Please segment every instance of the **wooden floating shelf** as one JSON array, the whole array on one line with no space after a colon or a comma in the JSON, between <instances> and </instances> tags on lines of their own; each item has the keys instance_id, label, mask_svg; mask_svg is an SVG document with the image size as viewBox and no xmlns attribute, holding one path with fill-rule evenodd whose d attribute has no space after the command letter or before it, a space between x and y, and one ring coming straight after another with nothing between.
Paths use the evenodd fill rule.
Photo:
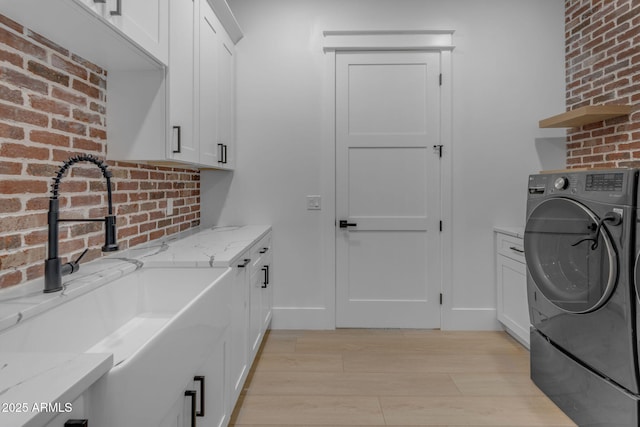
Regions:
<instances>
[{"instance_id":1,"label":"wooden floating shelf","mask_svg":"<svg viewBox=\"0 0 640 427\"><path fill-rule=\"evenodd\" d=\"M616 117L627 115L632 111L632 105L601 105L599 106L585 106L551 117L539 121L539 128L546 128L580 127L584 125L601 121Z\"/></svg>"}]
</instances>

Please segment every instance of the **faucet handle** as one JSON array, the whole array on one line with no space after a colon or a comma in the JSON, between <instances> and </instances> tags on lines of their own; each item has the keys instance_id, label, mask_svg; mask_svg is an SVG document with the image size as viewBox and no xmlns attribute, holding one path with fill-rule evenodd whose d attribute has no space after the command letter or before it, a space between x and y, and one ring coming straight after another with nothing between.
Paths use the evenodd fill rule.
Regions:
<instances>
[{"instance_id":1,"label":"faucet handle","mask_svg":"<svg viewBox=\"0 0 640 427\"><path fill-rule=\"evenodd\" d=\"M65 275L74 273L78 271L80 267L79 264L80 261L85 255L88 251L88 247L80 254L76 260L70 262L63 265L62 268L62 274Z\"/></svg>"}]
</instances>

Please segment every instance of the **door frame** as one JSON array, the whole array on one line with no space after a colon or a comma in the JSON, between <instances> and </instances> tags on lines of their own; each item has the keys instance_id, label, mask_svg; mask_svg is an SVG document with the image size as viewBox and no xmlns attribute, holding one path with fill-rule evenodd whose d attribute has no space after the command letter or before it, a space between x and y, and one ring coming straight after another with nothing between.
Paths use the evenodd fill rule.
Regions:
<instances>
[{"instance_id":1,"label":"door frame","mask_svg":"<svg viewBox=\"0 0 640 427\"><path fill-rule=\"evenodd\" d=\"M324 310L326 315L323 327L334 330L336 323L336 190L336 128L335 117L336 51L394 51L398 50L435 51L440 53L440 63L442 78L440 102L440 142L443 146L441 164L441 195L440 206L443 225L440 242L441 258L441 287L443 296L441 311L441 329L448 329L451 324L452 298L452 217L452 116L452 51L454 47L452 41L454 30L404 30L400 31L323 31L324 68L323 109L321 168L321 189L324 196L321 218L323 242L321 268L325 293Z\"/></svg>"}]
</instances>

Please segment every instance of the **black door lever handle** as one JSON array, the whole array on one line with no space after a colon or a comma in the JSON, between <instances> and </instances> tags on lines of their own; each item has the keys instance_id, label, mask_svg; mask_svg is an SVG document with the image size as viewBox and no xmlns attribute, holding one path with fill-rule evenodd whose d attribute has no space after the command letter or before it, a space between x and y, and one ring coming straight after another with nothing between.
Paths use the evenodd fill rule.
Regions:
<instances>
[{"instance_id":1,"label":"black door lever handle","mask_svg":"<svg viewBox=\"0 0 640 427\"><path fill-rule=\"evenodd\" d=\"M353 227L357 226L357 223L350 223L346 220L339 220L339 227L342 228Z\"/></svg>"}]
</instances>

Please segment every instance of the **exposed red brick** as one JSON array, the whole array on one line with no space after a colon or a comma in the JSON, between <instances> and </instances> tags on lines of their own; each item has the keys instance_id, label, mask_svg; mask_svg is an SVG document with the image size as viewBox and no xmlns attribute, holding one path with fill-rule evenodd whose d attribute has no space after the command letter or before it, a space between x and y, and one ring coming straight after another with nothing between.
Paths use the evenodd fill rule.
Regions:
<instances>
[{"instance_id":1,"label":"exposed red brick","mask_svg":"<svg viewBox=\"0 0 640 427\"><path fill-rule=\"evenodd\" d=\"M75 196L71 197L71 206L74 207L85 206L100 205L102 202L102 198L100 195L96 195L92 194L93 195L87 195Z\"/></svg>"},{"instance_id":2,"label":"exposed red brick","mask_svg":"<svg viewBox=\"0 0 640 427\"><path fill-rule=\"evenodd\" d=\"M94 151L101 154L104 150L104 144L96 142L92 140L84 138L73 138L73 147L77 149L90 151Z\"/></svg>"},{"instance_id":3,"label":"exposed red brick","mask_svg":"<svg viewBox=\"0 0 640 427\"><path fill-rule=\"evenodd\" d=\"M19 89L12 89L4 85L0 85L0 99L16 104L21 105L25 102L22 95L22 91Z\"/></svg>"},{"instance_id":4,"label":"exposed red brick","mask_svg":"<svg viewBox=\"0 0 640 427\"><path fill-rule=\"evenodd\" d=\"M91 62L86 60L83 58L75 54L72 54L72 60L88 69L93 71L98 74L105 75L106 75L106 70L105 72L102 68Z\"/></svg>"},{"instance_id":5,"label":"exposed red brick","mask_svg":"<svg viewBox=\"0 0 640 427\"><path fill-rule=\"evenodd\" d=\"M92 98L101 99L101 90L93 86L87 84L77 79L74 79L72 85L73 89L86 95Z\"/></svg>"},{"instance_id":6,"label":"exposed red brick","mask_svg":"<svg viewBox=\"0 0 640 427\"><path fill-rule=\"evenodd\" d=\"M102 115L89 113L78 109L73 109L73 118L79 121L86 123L102 125Z\"/></svg>"},{"instance_id":7,"label":"exposed red brick","mask_svg":"<svg viewBox=\"0 0 640 427\"><path fill-rule=\"evenodd\" d=\"M4 216L0 217L0 233L14 232L18 230L30 229L47 226L47 213L40 213L38 214L31 214L15 216Z\"/></svg>"},{"instance_id":8,"label":"exposed red brick","mask_svg":"<svg viewBox=\"0 0 640 427\"><path fill-rule=\"evenodd\" d=\"M28 200L26 204L26 211L48 210L49 206L49 196L45 197L35 197ZM64 207L64 204L61 200L60 205Z\"/></svg>"},{"instance_id":9,"label":"exposed red brick","mask_svg":"<svg viewBox=\"0 0 640 427\"><path fill-rule=\"evenodd\" d=\"M52 96L58 99L63 100L72 104L84 107L87 105L87 98L83 95L76 94L56 87L52 88Z\"/></svg>"},{"instance_id":10,"label":"exposed red brick","mask_svg":"<svg viewBox=\"0 0 640 427\"><path fill-rule=\"evenodd\" d=\"M47 182L40 180L16 180L4 179L0 181L0 194L21 194L42 193L47 191L48 187Z\"/></svg>"},{"instance_id":11,"label":"exposed red brick","mask_svg":"<svg viewBox=\"0 0 640 427\"><path fill-rule=\"evenodd\" d=\"M0 27L0 44L3 44L19 50L28 55L33 56L41 60L46 60L47 53L45 49L36 45L33 43L9 31L4 28Z\"/></svg>"},{"instance_id":12,"label":"exposed red brick","mask_svg":"<svg viewBox=\"0 0 640 427\"><path fill-rule=\"evenodd\" d=\"M15 270L8 270L0 272L0 288L4 288L16 285L22 282L23 278L22 277L22 272Z\"/></svg>"},{"instance_id":13,"label":"exposed red brick","mask_svg":"<svg viewBox=\"0 0 640 427\"><path fill-rule=\"evenodd\" d=\"M48 230L43 229L41 230L35 230L28 233L24 235L25 244L30 246L47 243L48 239Z\"/></svg>"},{"instance_id":14,"label":"exposed red brick","mask_svg":"<svg viewBox=\"0 0 640 427\"><path fill-rule=\"evenodd\" d=\"M105 130L99 129L91 127L89 130L89 135L91 138L95 138L105 140L107 139L107 135Z\"/></svg>"},{"instance_id":15,"label":"exposed red brick","mask_svg":"<svg viewBox=\"0 0 640 427\"><path fill-rule=\"evenodd\" d=\"M27 34L30 38L39 43L50 49L54 50L59 53L65 56L69 56L69 51L66 49L55 43L49 39L37 33L27 29Z\"/></svg>"},{"instance_id":16,"label":"exposed red brick","mask_svg":"<svg viewBox=\"0 0 640 427\"><path fill-rule=\"evenodd\" d=\"M23 33L24 31L24 27L20 24L16 22L4 15L0 14L0 24L1 24L10 28L19 33Z\"/></svg>"},{"instance_id":17,"label":"exposed red brick","mask_svg":"<svg viewBox=\"0 0 640 427\"><path fill-rule=\"evenodd\" d=\"M17 234L13 234L15 235L0 236L0 251L5 251L15 249L20 247L22 243L21 235Z\"/></svg>"},{"instance_id":18,"label":"exposed red brick","mask_svg":"<svg viewBox=\"0 0 640 427\"><path fill-rule=\"evenodd\" d=\"M86 125L77 122L66 120L62 120L54 118L52 121L52 128L54 129L83 136L86 135L87 129Z\"/></svg>"},{"instance_id":19,"label":"exposed red brick","mask_svg":"<svg viewBox=\"0 0 640 427\"><path fill-rule=\"evenodd\" d=\"M0 49L0 61L3 62L7 62L21 68L23 67L23 57L20 55L13 52L10 52L3 49Z\"/></svg>"},{"instance_id":20,"label":"exposed red brick","mask_svg":"<svg viewBox=\"0 0 640 427\"><path fill-rule=\"evenodd\" d=\"M107 85L107 80L104 78L96 74L92 73L91 73L89 77L89 81L94 85L100 88L101 89L106 89Z\"/></svg>"},{"instance_id":21,"label":"exposed red brick","mask_svg":"<svg viewBox=\"0 0 640 427\"><path fill-rule=\"evenodd\" d=\"M7 213L14 213L20 211L22 207L22 204L19 198L4 198L0 200L0 213L6 214Z\"/></svg>"},{"instance_id":22,"label":"exposed red brick","mask_svg":"<svg viewBox=\"0 0 640 427\"><path fill-rule=\"evenodd\" d=\"M44 148L29 146L22 144L7 143L0 144L0 157L13 158L33 159L40 160L47 160L49 157L49 149Z\"/></svg>"},{"instance_id":23,"label":"exposed red brick","mask_svg":"<svg viewBox=\"0 0 640 427\"><path fill-rule=\"evenodd\" d=\"M65 86L69 86L70 77L66 74L61 73L46 66L40 63L33 61L28 61L28 70L34 74L41 77L58 84Z\"/></svg>"},{"instance_id":24,"label":"exposed red brick","mask_svg":"<svg viewBox=\"0 0 640 427\"><path fill-rule=\"evenodd\" d=\"M40 143L62 147L70 147L70 137L65 135L60 134L51 132L46 130L32 130L29 135L31 141Z\"/></svg>"},{"instance_id":25,"label":"exposed red brick","mask_svg":"<svg viewBox=\"0 0 640 427\"><path fill-rule=\"evenodd\" d=\"M53 177L58 170L59 170L59 166L48 163L29 163L27 166L26 171L28 175L33 176L44 177L49 178Z\"/></svg>"},{"instance_id":26,"label":"exposed red brick","mask_svg":"<svg viewBox=\"0 0 640 427\"><path fill-rule=\"evenodd\" d=\"M71 74L84 80L88 79L88 72L86 68L76 64L72 62L57 55L52 56L51 64L55 67L67 73Z\"/></svg>"},{"instance_id":27,"label":"exposed red brick","mask_svg":"<svg viewBox=\"0 0 640 427\"><path fill-rule=\"evenodd\" d=\"M0 119L31 124L36 126L45 127L48 125L49 121L47 115L12 105L0 104Z\"/></svg>"},{"instance_id":28,"label":"exposed red brick","mask_svg":"<svg viewBox=\"0 0 640 427\"><path fill-rule=\"evenodd\" d=\"M68 117L70 113L70 109L68 104L57 101L50 98L46 98L36 95L30 95L30 100L31 106L35 109L45 112L47 112L58 115L66 116Z\"/></svg>"},{"instance_id":29,"label":"exposed red brick","mask_svg":"<svg viewBox=\"0 0 640 427\"><path fill-rule=\"evenodd\" d=\"M68 193L83 192L87 191L88 186L85 181L73 181L62 179L60 186L60 193Z\"/></svg>"},{"instance_id":30,"label":"exposed red brick","mask_svg":"<svg viewBox=\"0 0 640 427\"><path fill-rule=\"evenodd\" d=\"M21 127L13 126L6 123L0 123L0 138L3 138L17 140L23 140L25 136L24 131Z\"/></svg>"}]
</instances>

